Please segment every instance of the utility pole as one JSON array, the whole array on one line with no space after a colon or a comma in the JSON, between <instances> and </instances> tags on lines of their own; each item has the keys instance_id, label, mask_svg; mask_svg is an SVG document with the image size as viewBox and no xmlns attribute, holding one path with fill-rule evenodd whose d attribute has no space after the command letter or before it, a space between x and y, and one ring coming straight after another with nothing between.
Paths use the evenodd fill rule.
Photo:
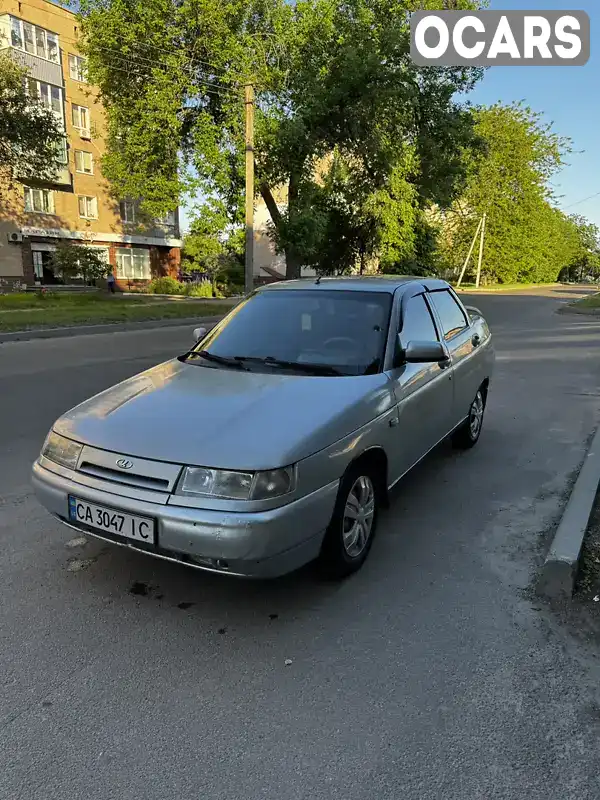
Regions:
<instances>
[{"instance_id":1,"label":"utility pole","mask_svg":"<svg viewBox=\"0 0 600 800\"><path fill-rule=\"evenodd\" d=\"M481 236L477 270L475 287L479 288L480 284L481 272L483 256L484 242L486 224L487 214L484 212L482 220Z\"/></svg>"},{"instance_id":2,"label":"utility pole","mask_svg":"<svg viewBox=\"0 0 600 800\"><path fill-rule=\"evenodd\" d=\"M254 265L253 261L254 229L254 88L252 84L245 84L245 91L245 230L245 291L247 295L254 289Z\"/></svg>"},{"instance_id":3,"label":"utility pole","mask_svg":"<svg viewBox=\"0 0 600 800\"><path fill-rule=\"evenodd\" d=\"M457 284L457 288L459 288L463 279L465 272L472 254L478 237L482 226L483 219L480 219L474 236L472 241L466 258L461 271Z\"/></svg>"}]
</instances>

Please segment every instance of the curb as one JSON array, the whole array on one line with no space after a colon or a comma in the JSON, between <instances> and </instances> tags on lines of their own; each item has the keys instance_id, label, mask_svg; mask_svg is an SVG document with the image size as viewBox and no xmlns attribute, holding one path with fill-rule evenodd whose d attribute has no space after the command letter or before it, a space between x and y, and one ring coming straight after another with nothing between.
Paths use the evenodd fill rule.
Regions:
<instances>
[{"instance_id":1,"label":"curb","mask_svg":"<svg viewBox=\"0 0 600 800\"><path fill-rule=\"evenodd\" d=\"M0 343L41 339L61 338L108 333L125 332L173 327L197 326L201 323L215 324L221 320L223 316L215 316L211 317L196 317L162 320L149 320L132 323L112 323L92 325L29 330L0 333Z\"/></svg>"},{"instance_id":2,"label":"curb","mask_svg":"<svg viewBox=\"0 0 600 800\"><path fill-rule=\"evenodd\" d=\"M575 315L592 317L600 315L600 307L576 307L568 304L566 305L561 305L555 312L562 315L567 315L571 314Z\"/></svg>"},{"instance_id":3,"label":"curb","mask_svg":"<svg viewBox=\"0 0 600 800\"><path fill-rule=\"evenodd\" d=\"M598 428L591 443L554 537L537 583L538 594L553 599L571 599L577 574L582 545L600 483L600 428Z\"/></svg>"}]
</instances>

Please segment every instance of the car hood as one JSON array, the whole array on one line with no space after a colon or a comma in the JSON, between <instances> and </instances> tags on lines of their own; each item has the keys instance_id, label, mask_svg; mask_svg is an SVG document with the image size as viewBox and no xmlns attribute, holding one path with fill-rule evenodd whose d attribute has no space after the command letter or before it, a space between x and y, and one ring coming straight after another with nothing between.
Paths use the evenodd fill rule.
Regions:
<instances>
[{"instance_id":1,"label":"car hood","mask_svg":"<svg viewBox=\"0 0 600 800\"><path fill-rule=\"evenodd\" d=\"M58 433L94 447L122 454L177 463L234 469L260 470L289 465L317 452L356 430L389 409L393 401L387 377L383 374L352 377L329 377L251 372L203 367L174 360L157 366L94 396L61 417L53 427Z\"/></svg>"}]
</instances>

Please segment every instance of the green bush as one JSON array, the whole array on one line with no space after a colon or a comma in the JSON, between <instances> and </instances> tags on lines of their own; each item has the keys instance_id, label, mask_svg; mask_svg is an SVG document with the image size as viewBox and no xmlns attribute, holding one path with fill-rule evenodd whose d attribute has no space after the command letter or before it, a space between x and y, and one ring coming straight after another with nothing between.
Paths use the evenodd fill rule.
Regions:
<instances>
[{"instance_id":1,"label":"green bush","mask_svg":"<svg viewBox=\"0 0 600 800\"><path fill-rule=\"evenodd\" d=\"M197 284L187 284L184 291L186 296L190 297L213 298L213 291L211 283L208 281L204 280Z\"/></svg>"},{"instance_id":2,"label":"green bush","mask_svg":"<svg viewBox=\"0 0 600 800\"><path fill-rule=\"evenodd\" d=\"M185 285L172 277L165 276L153 279L148 286L148 292L155 294L174 295L181 295L185 293Z\"/></svg>"}]
</instances>

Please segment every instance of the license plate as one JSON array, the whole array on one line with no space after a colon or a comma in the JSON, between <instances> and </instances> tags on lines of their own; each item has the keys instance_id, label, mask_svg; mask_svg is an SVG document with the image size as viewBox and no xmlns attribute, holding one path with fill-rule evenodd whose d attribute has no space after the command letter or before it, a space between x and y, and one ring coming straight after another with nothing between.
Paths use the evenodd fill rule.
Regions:
<instances>
[{"instance_id":1,"label":"license plate","mask_svg":"<svg viewBox=\"0 0 600 800\"><path fill-rule=\"evenodd\" d=\"M118 535L130 539L151 544L155 544L155 525L153 519L133 515L87 502L70 495L68 500L69 508L69 517L71 521L89 526L94 529Z\"/></svg>"}]
</instances>

